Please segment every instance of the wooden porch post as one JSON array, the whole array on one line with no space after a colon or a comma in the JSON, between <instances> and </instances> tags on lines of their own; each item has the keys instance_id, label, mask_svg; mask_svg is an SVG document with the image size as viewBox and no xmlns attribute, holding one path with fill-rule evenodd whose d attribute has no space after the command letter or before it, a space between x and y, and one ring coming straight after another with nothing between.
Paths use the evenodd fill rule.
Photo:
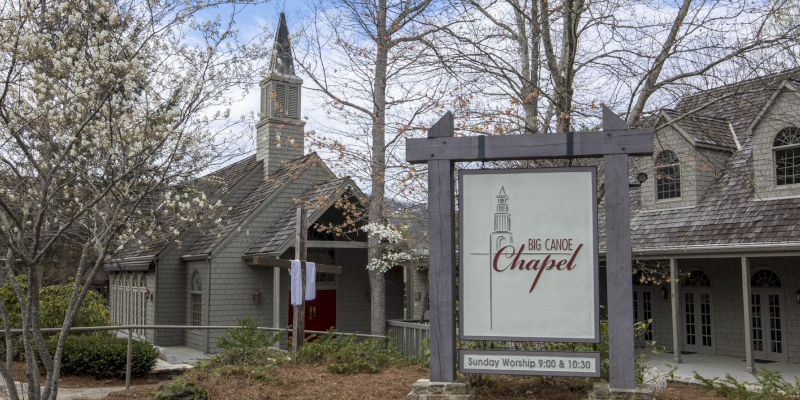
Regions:
<instances>
[{"instance_id":1,"label":"wooden porch post","mask_svg":"<svg viewBox=\"0 0 800 400\"><path fill-rule=\"evenodd\" d=\"M301 275L302 279L301 292L302 304L294 306L293 319L293 325L294 323L292 346L295 355L303 345L304 342L305 328L304 324L305 320L305 298L303 291L305 288L305 269L303 261L306 261L307 254L306 249L307 232L306 225L306 215L305 210L302 205L297 207L296 216L295 256L296 259L301 261Z\"/></svg>"},{"instance_id":2,"label":"wooden porch post","mask_svg":"<svg viewBox=\"0 0 800 400\"><path fill-rule=\"evenodd\" d=\"M280 291L280 268L273 268L273 300L272 298L273 305L272 309L273 317L273 328L280 328L280 309L281 311L280 302L281 298Z\"/></svg>"},{"instance_id":3,"label":"wooden porch post","mask_svg":"<svg viewBox=\"0 0 800 400\"><path fill-rule=\"evenodd\" d=\"M755 371L754 364L752 342L752 329L751 304L750 273L751 269L750 260L748 257L741 257L741 270L743 297L743 304L745 351L746 371L751 372Z\"/></svg>"},{"instance_id":4,"label":"wooden porch post","mask_svg":"<svg viewBox=\"0 0 800 400\"><path fill-rule=\"evenodd\" d=\"M681 350L680 346L681 342L679 323L679 301L680 297L679 290L679 283L677 282L678 274L678 268L677 259L671 257L670 262L670 290L672 329L673 355L673 362L677 363L681 363Z\"/></svg>"}]
</instances>

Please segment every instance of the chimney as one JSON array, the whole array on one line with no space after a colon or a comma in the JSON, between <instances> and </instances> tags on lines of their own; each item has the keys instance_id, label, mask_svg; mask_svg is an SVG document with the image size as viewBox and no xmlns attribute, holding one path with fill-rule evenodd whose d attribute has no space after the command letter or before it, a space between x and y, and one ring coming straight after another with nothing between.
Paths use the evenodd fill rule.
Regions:
<instances>
[{"instance_id":1,"label":"chimney","mask_svg":"<svg viewBox=\"0 0 800 400\"><path fill-rule=\"evenodd\" d=\"M258 161L263 161L264 175L268 177L283 166L287 162L301 157L304 152L304 124L301 120L300 111L301 107L301 89L302 79L295 75L292 52L285 15L281 12L270 61L268 75L260 82L261 94L260 120L257 126L257 145L256 156Z\"/></svg>"}]
</instances>

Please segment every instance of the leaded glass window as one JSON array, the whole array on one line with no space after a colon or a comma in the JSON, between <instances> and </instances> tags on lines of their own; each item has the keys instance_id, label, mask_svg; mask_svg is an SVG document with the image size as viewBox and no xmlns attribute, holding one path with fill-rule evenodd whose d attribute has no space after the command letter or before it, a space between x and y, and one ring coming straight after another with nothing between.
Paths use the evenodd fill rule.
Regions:
<instances>
[{"instance_id":1,"label":"leaded glass window","mask_svg":"<svg viewBox=\"0 0 800 400\"><path fill-rule=\"evenodd\" d=\"M199 273L195 271L192 276L191 291L191 325L197 326L201 325L202 309L202 284Z\"/></svg>"},{"instance_id":2,"label":"leaded glass window","mask_svg":"<svg viewBox=\"0 0 800 400\"><path fill-rule=\"evenodd\" d=\"M794 127L789 127L781 130L775 137L773 144L776 172L776 185L787 185L800 183L800 128Z\"/></svg>"},{"instance_id":3,"label":"leaded glass window","mask_svg":"<svg viewBox=\"0 0 800 400\"><path fill-rule=\"evenodd\" d=\"M680 187L680 164L677 156L672 150L664 150L658 154L655 161L656 191L657 199L666 199L677 198L681 196Z\"/></svg>"}]
</instances>

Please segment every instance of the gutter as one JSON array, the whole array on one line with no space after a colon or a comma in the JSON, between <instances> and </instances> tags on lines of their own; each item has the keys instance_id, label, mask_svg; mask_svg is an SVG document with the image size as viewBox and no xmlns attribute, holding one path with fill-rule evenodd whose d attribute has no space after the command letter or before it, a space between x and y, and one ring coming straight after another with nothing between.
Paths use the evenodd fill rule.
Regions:
<instances>
[{"instance_id":1,"label":"gutter","mask_svg":"<svg viewBox=\"0 0 800 400\"><path fill-rule=\"evenodd\" d=\"M114 260L104 263L103 268L107 271L147 271L149 268L154 266L157 260L157 255L149 255L147 256L140 256Z\"/></svg>"},{"instance_id":2,"label":"gutter","mask_svg":"<svg viewBox=\"0 0 800 400\"><path fill-rule=\"evenodd\" d=\"M671 258L687 258L701 256L726 255L739 257L744 256L775 256L800 255L800 242L792 242L790 243L784 243L764 244L758 243L727 245L698 245L675 247L645 248L633 249L633 256L640 259L655 258L663 258L668 255Z\"/></svg>"}]
</instances>

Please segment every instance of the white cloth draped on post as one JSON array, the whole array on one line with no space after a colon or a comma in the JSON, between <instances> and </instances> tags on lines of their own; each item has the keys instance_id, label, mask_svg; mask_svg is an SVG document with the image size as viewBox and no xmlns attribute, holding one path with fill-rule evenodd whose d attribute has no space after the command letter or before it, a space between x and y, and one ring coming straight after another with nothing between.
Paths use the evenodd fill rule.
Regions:
<instances>
[{"instance_id":1,"label":"white cloth draped on post","mask_svg":"<svg viewBox=\"0 0 800 400\"><path fill-rule=\"evenodd\" d=\"M291 296L291 303L293 306L302 305L302 297L303 290L301 270L301 260L291 260L290 273L290 280L291 288L290 286Z\"/></svg>"},{"instance_id":2,"label":"white cloth draped on post","mask_svg":"<svg viewBox=\"0 0 800 400\"><path fill-rule=\"evenodd\" d=\"M316 296L315 280L316 276L316 266L314 262L306 262L306 274L305 297L306 301L314 300Z\"/></svg>"}]
</instances>

